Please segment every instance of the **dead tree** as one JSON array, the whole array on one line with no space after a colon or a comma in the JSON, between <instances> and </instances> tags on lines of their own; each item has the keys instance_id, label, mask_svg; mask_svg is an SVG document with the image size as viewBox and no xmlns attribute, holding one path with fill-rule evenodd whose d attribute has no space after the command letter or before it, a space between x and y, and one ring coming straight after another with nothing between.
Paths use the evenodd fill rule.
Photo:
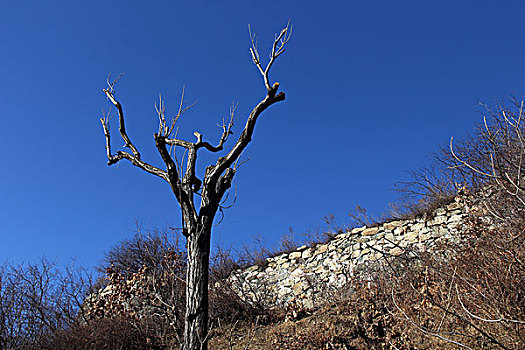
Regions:
<instances>
[{"instance_id":1,"label":"dead tree","mask_svg":"<svg viewBox=\"0 0 525 350\"><path fill-rule=\"evenodd\" d=\"M196 165L198 152L203 149L215 153L223 152L226 142L232 134L235 108L231 108L229 120L221 125L222 133L219 143L215 146L205 141L200 133L195 131L196 141L192 142L177 138L175 125L185 110L182 97L178 112L169 123L166 119L163 102L156 108L159 118L159 129L154 135L155 144L166 168L156 167L143 160L140 153L126 132L123 107L115 96L115 85L119 78L109 84L103 91L118 113L119 131L127 151L112 152L110 139L109 120L107 114L101 120L106 140L108 165L116 164L125 159L135 166L166 181L170 186L180 206L182 221L182 232L186 239L188 262L186 281L186 306L184 340L184 349L206 349L208 333L208 275L211 231L215 216L221 205L221 201L232 184L240 156L251 141L256 122L261 113L274 104L285 99L285 92L278 92L279 82L270 83L269 72L276 59L285 51L285 46L291 35L291 27L288 25L276 36L271 49L269 60L265 68L261 64L255 36L250 32L252 45L250 51L253 62L261 73L266 90L266 96L252 109L245 126L237 141L225 155L218 157L216 163L207 166L202 180L196 175ZM168 147L182 147L187 157L180 162L169 152ZM196 196L200 196L200 206L196 207Z\"/></svg>"}]
</instances>

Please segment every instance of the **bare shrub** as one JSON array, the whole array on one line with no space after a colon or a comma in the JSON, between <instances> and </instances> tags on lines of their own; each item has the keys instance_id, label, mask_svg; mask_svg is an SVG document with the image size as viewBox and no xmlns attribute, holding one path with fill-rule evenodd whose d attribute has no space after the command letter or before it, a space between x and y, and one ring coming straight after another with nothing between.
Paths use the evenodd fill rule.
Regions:
<instances>
[{"instance_id":1,"label":"bare shrub","mask_svg":"<svg viewBox=\"0 0 525 350\"><path fill-rule=\"evenodd\" d=\"M184 327L185 295L186 282L184 278L187 262L184 247L179 246L177 233L166 234L167 230L148 230L142 229L130 239L120 242L107 254L104 264L99 268L106 270L106 282L104 288L90 298L87 303L86 312L90 323L106 319L108 326L113 318L118 323L125 322L137 332L141 332L149 337L151 343L160 346L171 346L182 343ZM211 258L209 293L210 303L209 322L213 327L220 323L249 322L259 318L263 323L270 319L269 313L260 306L246 303L234 291L226 279L231 273L240 266L231 249L217 247Z\"/></svg>"},{"instance_id":2,"label":"bare shrub","mask_svg":"<svg viewBox=\"0 0 525 350\"><path fill-rule=\"evenodd\" d=\"M186 259L184 249L177 244L177 238L168 237L167 230L143 231L138 232L134 237L118 244L107 255L107 265L99 268L105 268L106 282L98 284L101 290L95 290L90 276L85 270L71 266L61 270L55 263L44 259L34 264L13 265L6 263L0 267L0 349L152 349L175 348L181 343L184 328ZM252 319L262 312L242 302L225 284L210 287L211 309L211 323L216 324L219 318ZM215 258L211 274L213 281L219 281L237 266L229 252L225 251ZM113 265L108 261L116 261Z\"/></svg>"},{"instance_id":3,"label":"bare shrub","mask_svg":"<svg viewBox=\"0 0 525 350\"><path fill-rule=\"evenodd\" d=\"M269 246L265 240L260 234L255 234L257 235L252 236L252 240L251 244L244 244L236 253L240 267L244 267L252 265L264 265L266 262L266 258L278 254L279 249L273 249Z\"/></svg>"},{"instance_id":4,"label":"bare shrub","mask_svg":"<svg viewBox=\"0 0 525 350\"><path fill-rule=\"evenodd\" d=\"M73 349L82 350L108 350L119 349L140 350L167 349L169 348L166 344L158 343L156 338L150 335L146 325L140 325L132 324L127 320L117 317L110 319L101 319L95 320L87 324L76 324L67 330L63 330L57 333L54 338L43 341L40 345L40 349L53 350L69 350Z\"/></svg>"},{"instance_id":5,"label":"bare shrub","mask_svg":"<svg viewBox=\"0 0 525 350\"><path fill-rule=\"evenodd\" d=\"M522 237L518 240L509 240L509 233L506 229L491 228L474 218L469 224L469 230L464 233L463 243L458 246L447 242L440 249L454 250L453 258L444 260L431 255L422 256L420 262L396 275L378 274L375 280L382 292L382 297L389 306L393 315L409 329L410 339L427 345L421 348L514 349L522 349L525 345L524 331L525 307L524 297L525 281L523 277L525 252Z\"/></svg>"},{"instance_id":6,"label":"bare shrub","mask_svg":"<svg viewBox=\"0 0 525 350\"><path fill-rule=\"evenodd\" d=\"M105 255L103 260L98 270L105 273L107 268L111 266L113 270L119 273L125 277L130 276L144 267L152 268L161 267L166 255L172 252L177 252L181 259L185 259L185 250L181 242L181 237L175 230L167 228L144 228L138 221L136 224L136 231L132 237L128 239L124 239L111 248Z\"/></svg>"},{"instance_id":7,"label":"bare shrub","mask_svg":"<svg viewBox=\"0 0 525 350\"><path fill-rule=\"evenodd\" d=\"M525 220L525 188L523 184L522 165L525 152L523 114L523 102L511 99L494 107L483 106L483 121L471 135L458 142L451 140L448 150L443 148L436 156L438 166L434 168L432 174L425 170L416 172L411 183L406 183L405 192L418 198L423 205L416 201L414 207L419 209L431 206L459 189L467 196L471 214L459 242L445 243L439 250L452 253L445 260L434 256L423 258L420 263L401 278L388 279L383 275L384 293L389 289L394 314L410 328L413 339L423 336L421 341L429 347L479 349L520 349L525 347L525 254L524 244Z\"/></svg>"},{"instance_id":8,"label":"bare shrub","mask_svg":"<svg viewBox=\"0 0 525 350\"><path fill-rule=\"evenodd\" d=\"M253 322L257 320L265 322L271 318L270 311L265 309L262 304L249 303L242 299L235 291L229 278L232 272L240 268L241 266L232 249L226 249L218 245L211 259L210 274L210 321L215 325L228 323L232 324L236 322Z\"/></svg>"},{"instance_id":9,"label":"bare shrub","mask_svg":"<svg viewBox=\"0 0 525 350\"><path fill-rule=\"evenodd\" d=\"M73 264L61 270L55 262L42 258L39 262L16 265L5 263L0 267L0 349L37 349L42 341L53 338L57 333L74 325L83 317L82 306L83 300L90 291L92 278L86 270L77 267Z\"/></svg>"},{"instance_id":10,"label":"bare shrub","mask_svg":"<svg viewBox=\"0 0 525 350\"><path fill-rule=\"evenodd\" d=\"M184 314L185 290L184 280L180 277L184 275L185 262L177 252L168 252L157 266L152 267L144 266L138 271L129 276L124 275L110 267L107 270L108 285L105 289L93 295L87 300L86 313L90 324L102 320L120 322L124 322L137 331L148 335L152 343L168 346L174 342L180 344L184 325L183 318Z\"/></svg>"},{"instance_id":11,"label":"bare shrub","mask_svg":"<svg viewBox=\"0 0 525 350\"><path fill-rule=\"evenodd\" d=\"M399 201L389 204L388 216L395 219L405 219L414 217L425 213L429 213L440 207L453 201L454 197L460 194L464 194L466 186L478 188L473 181L467 181L462 173L456 170L450 154L446 148L442 148L430 156L431 165L427 167L423 167L414 171L407 172L409 179L405 181L401 181L397 183L395 189L400 196Z\"/></svg>"}]
</instances>

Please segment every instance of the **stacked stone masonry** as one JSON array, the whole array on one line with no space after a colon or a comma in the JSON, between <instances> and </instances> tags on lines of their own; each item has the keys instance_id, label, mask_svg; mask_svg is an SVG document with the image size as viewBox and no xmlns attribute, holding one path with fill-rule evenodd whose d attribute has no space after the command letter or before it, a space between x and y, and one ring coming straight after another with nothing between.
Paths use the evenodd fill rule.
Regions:
<instances>
[{"instance_id":1,"label":"stacked stone masonry","mask_svg":"<svg viewBox=\"0 0 525 350\"><path fill-rule=\"evenodd\" d=\"M339 234L327 243L309 247L303 246L294 251L268 258L263 266L256 265L236 271L230 276L229 281L237 294L247 301L261 303L266 306L275 307L283 306L292 301L299 302L305 307L312 307L323 300L323 292L329 287L341 287L361 268L367 264L376 263L401 255L408 251L429 251L441 240L455 240L468 210L458 202L453 202L445 206L437 209L433 213L411 219L387 222L377 226L356 228L348 232Z\"/></svg>"}]
</instances>

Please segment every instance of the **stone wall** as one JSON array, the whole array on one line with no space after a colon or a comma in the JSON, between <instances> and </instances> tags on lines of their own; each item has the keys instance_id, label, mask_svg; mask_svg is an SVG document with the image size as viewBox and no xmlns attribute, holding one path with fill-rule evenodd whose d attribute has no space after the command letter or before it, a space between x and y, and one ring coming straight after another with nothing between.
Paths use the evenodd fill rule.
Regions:
<instances>
[{"instance_id":1,"label":"stone wall","mask_svg":"<svg viewBox=\"0 0 525 350\"><path fill-rule=\"evenodd\" d=\"M229 278L235 292L247 301L258 302L266 306L275 307L283 306L293 300L298 301L307 308L314 306L323 299L323 293L327 287L340 287L361 268L371 263L376 263L400 256L409 251L422 251L431 250L439 240L455 239L461 223L467 214L467 208L460 203L459 199L431 213L407 220L387 222L377 226L356 228L348 232L337 235L327 243L309 247L303 246L294 251L281 254L267 259L263 266L256 265L236 271Z\"/></svg>"}]
</instances>

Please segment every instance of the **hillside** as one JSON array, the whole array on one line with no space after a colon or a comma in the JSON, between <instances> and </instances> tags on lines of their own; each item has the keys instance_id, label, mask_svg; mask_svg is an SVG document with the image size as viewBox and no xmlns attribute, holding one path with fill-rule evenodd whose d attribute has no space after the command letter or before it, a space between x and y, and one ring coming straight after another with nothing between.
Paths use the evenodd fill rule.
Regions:
<instances>
[{"instance_id":1,"label":"hillside","mask_svg":"<svg viewBox=\"0 0 525 350\"><path fill-rule=\"evenodd\" d=\"M225 249L219 249L212 258L208 285L210 330L200 342L208 340L212 349L521 349L525 346L525 191L522 164L525 154L522 117L523 103L514 103L509 107L491 110L475 134L437 154L438 166L419 170L405 189L416 198L404 203L404 214L394 221L343 230L325 241L299 247L289 244L287 250L274 254L264 249L252 255L257 259L247 260ZM186 316L186 273L188 260L182 236L159 231L138 234L114 246L100 268L105 271L105 278L94 281L81 269L60 270L45 258L38 263L16 266L5 264L0 270L0 347L7 349L177 349L182 341Z\"/></svg>"},{"instance_id":2,"label":"hillside","mask_svg":"<svg viewBox=\"0 0 525 350\"><path fill-rule=\"evenodd\" d=\"M508 280L503 281L500 276L487 274L484 281L472 280L472 273L479 274L473 267L478 262L497 270L501 265L500 256L494 255L487 258L487 254L521 254L512 243L512 249L501 252L501 246L504 232L485 222L482 207L470 197L457 197L453 202L412 218L387 222L370 227L356 228L335 236L330 241L310 247L306 246L268 258L261 264L235 269L230 264L228 275L216 276L211 291L211 318L213 326L209 335L211 349L369 349L454 349L459 347L491 349L498 348L519 349L522 345L523 327L517 322L484 322L494 318L494 300L487 300L487 292L514 295L523 283L522 274L515 265L507 265ZM156 275L142 269L128 280L113 272L108 287L90 298L86 313L92 320L131 316L138 327L148 320L163 324L182 317L183 304L170 293L183 297L181 285L166 272ZM504 308L513 307L512 312L522 312L523 300L515 299L512 304L504 304ZM166 345L177 341L173 336L160 341ZM468 290L482 288L483 293L477 296ZM490 308L479 307L480 295ZM167 265L172 267L182 262L175 260Z\"/></svg>"}]
</instances>

